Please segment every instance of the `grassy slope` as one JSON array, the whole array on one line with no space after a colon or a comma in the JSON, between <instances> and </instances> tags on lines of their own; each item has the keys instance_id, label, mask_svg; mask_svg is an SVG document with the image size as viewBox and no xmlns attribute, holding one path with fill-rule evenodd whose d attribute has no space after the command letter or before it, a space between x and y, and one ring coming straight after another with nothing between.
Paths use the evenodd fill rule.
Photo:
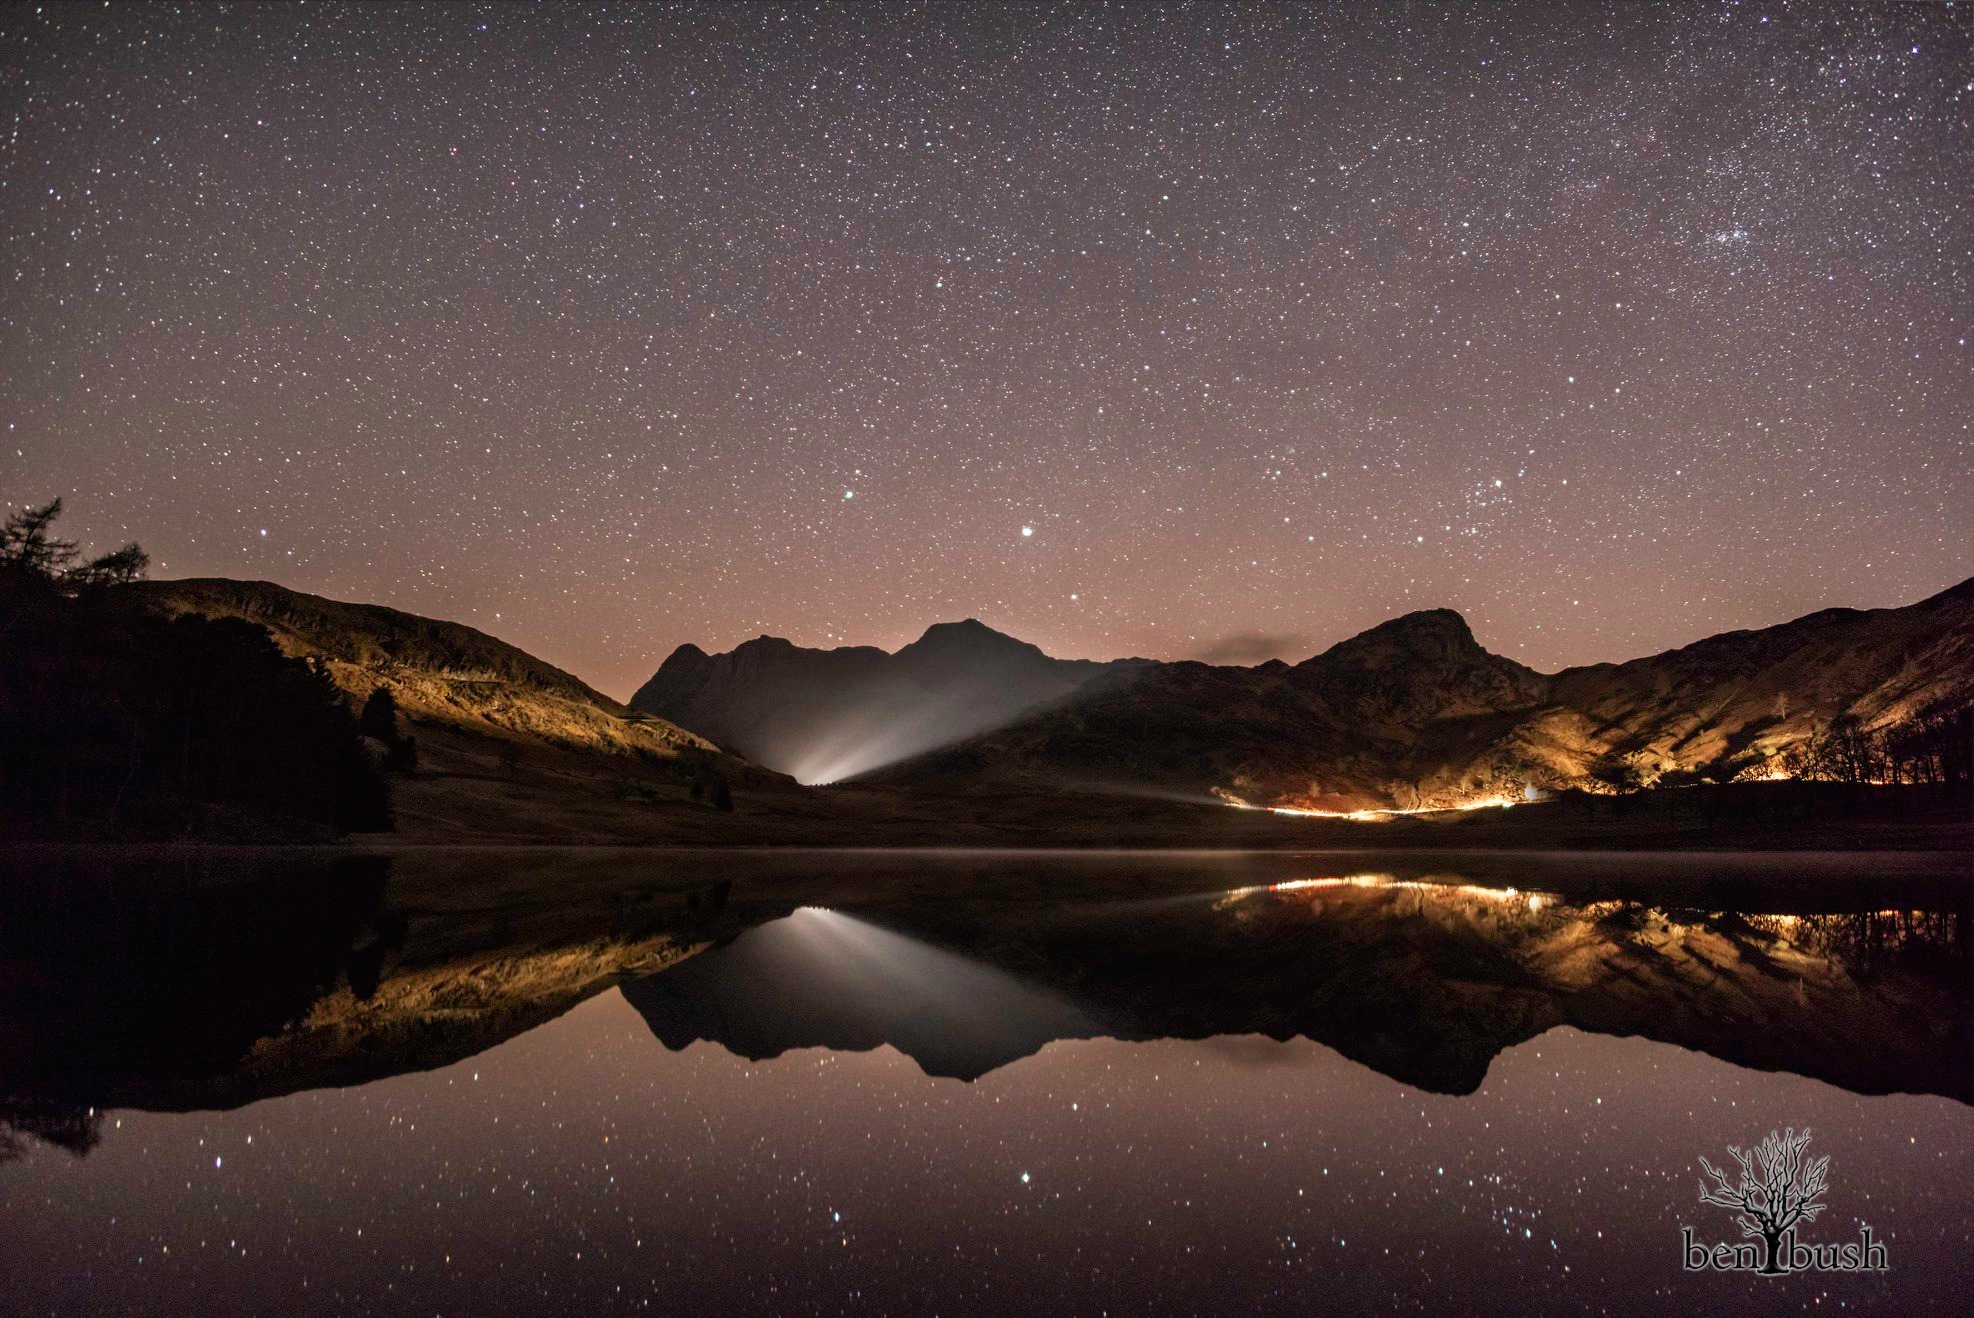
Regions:
<instances>
[{"instance_id":1,"label":"grassy slope","mask_svg":"<svg viewBox=\"0 0 1974 1318\"><path fill-rule=\"evenodd\" d=\"M483 736L610 755L674 759L685 753L715 754L714 745L665 721L628 709L567 673L474 628L374 605L337 602L264 582L192 579L140 583L129 588L134 595L161 612L242 618L265 626L287 653L323 659L342 688L359 704L374 688L387 687L408 719Z\"/></svg>"}]
</instances>

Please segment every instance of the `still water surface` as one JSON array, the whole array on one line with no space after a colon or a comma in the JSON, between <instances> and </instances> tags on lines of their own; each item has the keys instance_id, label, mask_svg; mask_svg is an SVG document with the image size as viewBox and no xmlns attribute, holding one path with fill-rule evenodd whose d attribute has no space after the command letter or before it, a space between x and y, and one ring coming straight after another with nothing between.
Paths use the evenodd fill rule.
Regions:
<instances>
[{"instance_id":1,"label":"still water surface","mask_svg":"<svg viewBox=\"0 0 1974 1318\"><path fill-rule=\"evenodd\" d=\"M62 1049L51 1041L57 994L91 996L54 967L61 938L12 936L0 1223L7 1312L1225 1312L1959 1312L1974 1280L1965 913L1900 908L1724 913L1475 882L1441 864L1431 878L1308 861L1271 882L1019 907L747 905L743 882L722 913L645 894L651 925L580 940L532 935L526 914L486 926L477 911L440 918L401 873L338 931L333 975L276 934L285 916L239 930L245 887L223 887L226 937L256 936L287 954L239 982L206 954L213 930L187 917L166 972L140 964L128 930L108 936L127 957L90 975L152 982L154 1003L107 995ZM1729 1214L1698 1202L1699 1160L1793 1125L1832 1158L1827 1210L1805 1235L1843 1241L1868 1225L1891 1264L1883 1274L1754 1278L1682 1271L1681 1227L1735 1241ZM209 1029L259 979L301 1003L271 1035L258 1014ZM183 1003L155 987L198 980Z\"/></svg>"}]
</instances>

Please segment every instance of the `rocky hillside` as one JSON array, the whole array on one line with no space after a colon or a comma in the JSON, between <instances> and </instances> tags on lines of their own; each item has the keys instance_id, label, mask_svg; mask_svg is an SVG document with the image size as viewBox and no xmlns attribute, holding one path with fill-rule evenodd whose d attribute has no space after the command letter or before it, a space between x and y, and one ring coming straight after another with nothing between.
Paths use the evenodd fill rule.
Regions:
<instances>
[{"instance_id":1,"label":"rocky hillside","mask_svg":"<svg viewBox=\"0 0 1974 1318\"><path fill-rule=\"evenodd\" d=\"M1011 724L873 775L886 782L977 781L1160 792L1321 811L1445 807L1519 796L1533 789L1600 786L1618 773L1644 782L1760 775L1774 769L1781 754L1842 715L1874 728L1911 715L1974 704L1974 580L1909 607L1883 610L1826 610L1776 627L1722 634L1657 656L1542 675L1481 648L1460 616L1445 610L1409 613L1295 666L1273 661L1250 669L1181 663L1139 665L1106 673Z\"/></svg>"},{"instance_id":2,"label":"rocky hillside","mask_svg":"<svg viewBox=\"0 0 1974 1318\"><path fill-rule=\"evenodd\" d=\"M147 607L166 613L241 618L264 626L287 654L321 659L341 689L358 705L380 686L389 689L412 725L435 725L464 734L614 756L665 760L718 754L714 744L658 718L629 709L587 686L574 676L474 628L374 605L338 602L269 583L216 579L139 582L122 589Z\"/></svg>"},{"instance_id":3,"label":"rocky hillside","mask_svg":"<svg viewBox=\"0 0 1974 1318\"><path fill-rule=\"evenodd\" d=\"M834 781L1001 726L1029 707L1061 698L1095 676L1144 661L1111 664L1051 658L1038 648L970 620L931 626L920 639L891 654L871 646L813 650L767 635L715 656L689 644L680 646L631 700L632 707L686 727L759 763L810 783Z\"/></svg>"}]
</instances>

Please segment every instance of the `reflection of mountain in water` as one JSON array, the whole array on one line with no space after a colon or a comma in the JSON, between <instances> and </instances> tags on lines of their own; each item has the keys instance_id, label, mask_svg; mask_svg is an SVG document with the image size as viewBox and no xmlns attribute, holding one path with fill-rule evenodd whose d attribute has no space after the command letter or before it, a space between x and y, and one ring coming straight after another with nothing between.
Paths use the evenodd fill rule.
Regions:
<instances>
[{"instance_id":1,"label":"reflection of mountain in water","mask_svg":"<svg viewBox=\"0 0 1974 1318\"><path fill-rule=\"evenodd\" d=\"M707 1038L754 1060L802 1047L869 1048L884 1042L913 1057L929 1074L974 1078L1060 1039L1305 1035L1396 1079L1436 1092L1472 1093L1500 1051L1558 1025L1657 1039L1748 1066L1801 1073L1866 1093L1922 1090L1974 1101L1967 994L1968 920L1964 913L1874 912L1775 916L1669 911L1617 901L1576 905L1506 889L1361 876L1315 879L1230 892L1213 902L1156 901L1009 915L927 907L887 928L834 912L805 909L622 990L668 1048Z\"/></svg>"},{"instance_id":2,"label":"reflection of mountain in water","mask_svg":"<svg viewBox=\"0 0 1974 1318\"><path fill-rule=\"evenodd\" d=\"M18 1151L26 1134L81 1154L95 1145L103 1108L178 1110L231 1107L304 1089L351 1084L451 1064L544 1023L628 973L649 973L701 947L715 932L727 885L662 881L588 897L441 909L400 907L390 900L391 859L325 850L283 852L94 853L0 865L0 1161Z\"/></svg>"},{"instance_id":3,"label":"reflection of mountain in water","mask_svg":"<svg viewBox=\"0 0 1974 1318\"><path fill-rule=\"evenodd\" d=\"M267 1097L448 1065L531 1029L618 983L669 1048L709 1039L751 1058L804 1047L899 1048L933 1075L973 1078L1060 1039L1305 1035L1408 1085L1471 1093L1501 1050L1557 1025L1651 1037L1744 1065L1811 1075L1859 1092L1927 1091L1973 1102L1968 914L1860 910L1849 914L1719 914L1732 884L1710 878L1660 905L1592 898L1613 885L1581 884L1572 901L1424 873L1283 879L1294 858L1116 857L1091 861L842 857L774 862L721 857L745 895L734 905L698 858L449 855L438 860L287 851L160 858L107 852L59 862L0 860L0 1159L29 1135L81 1153L94 1145L103 1109L233 1107ZM785 920L792 891L858 901L859 914L804 908ZM768 921L704 951L744 918ZM1199 896L1200 883L1255 883Z\"/></svg>"},{"instance_id":4,"label":"reflection of mountain in water","mask_svg":"<svg viewBox=\"0 0 1974 1318\"><path fill-rule=\"evenodd\" d=\"M913 1057L929 1075L971 1078L1036 1050L1051 1039L1088 1037L1103 1032L1098 1021L1065 999L997 969L863 920L816 908L802 908L659 975L627 983L622 991L668 1048L678 1049L702 1038L716 1039L737 1054L759 1061L802 1046L864 1051L887 1043Z\"/></svg>"}]
</instances>

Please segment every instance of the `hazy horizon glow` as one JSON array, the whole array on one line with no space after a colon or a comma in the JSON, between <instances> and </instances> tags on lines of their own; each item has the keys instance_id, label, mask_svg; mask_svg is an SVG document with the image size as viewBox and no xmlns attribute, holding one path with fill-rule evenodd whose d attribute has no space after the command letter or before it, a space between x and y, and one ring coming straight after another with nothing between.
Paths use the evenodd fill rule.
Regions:
<instances>
[{"instance_id":1,"label":"hazy horizon glow","mask_svg":"<svg viewBox=\"0 0 1974 1318\"><path fill-rule=\"evenodd\" d=\"M68 532L95 546L140 538L163 576L249 577L474 624L625 697L682 641L716 652L763 632L807 645L904 644L933 620L977 616L1058 656L1295 660L1408 609L1458 608L1488 648L1539 669L1626 658L1828 607L1909 604L1970 575L1974 208L1967 142L1974 29L1945 6L1576 8L1168 7L377 6L20 8L2 33L15 111L0 147L0 213L9 289L0 311L0 497L13 504L68 497Z\"/></svg>"}]
</instances>

